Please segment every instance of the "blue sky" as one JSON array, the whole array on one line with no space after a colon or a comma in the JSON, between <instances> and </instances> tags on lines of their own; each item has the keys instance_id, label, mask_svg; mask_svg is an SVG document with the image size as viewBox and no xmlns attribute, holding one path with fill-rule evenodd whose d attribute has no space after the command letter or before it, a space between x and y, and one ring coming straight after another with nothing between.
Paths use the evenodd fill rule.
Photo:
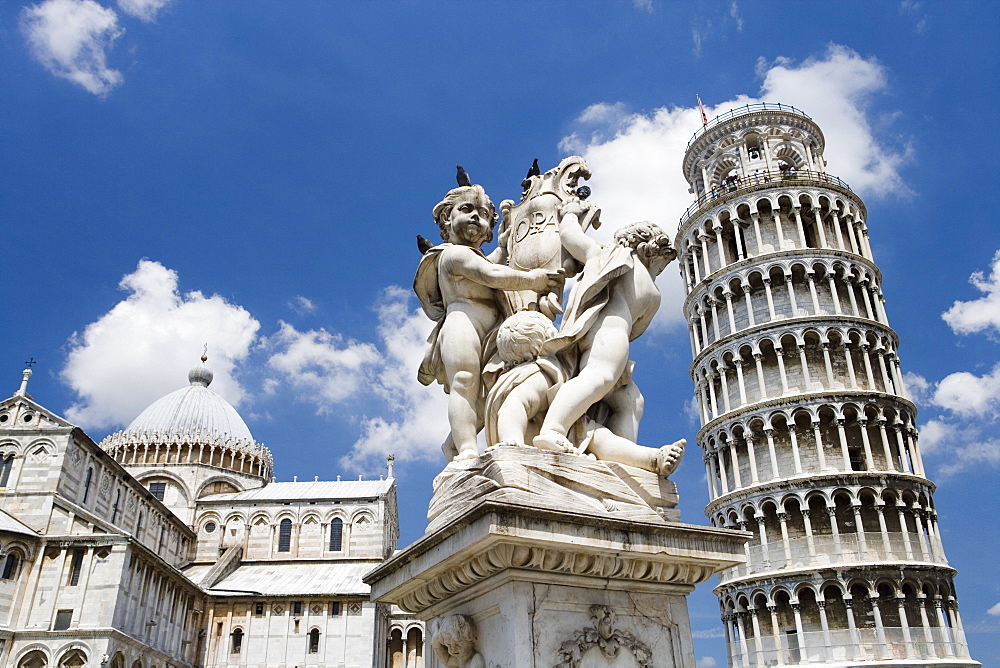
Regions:
<instances>
[{"instance_id":1,"label":"blue sky","mask_svg":"<svg viewBox=\"0 0 1000 668\"><path fill-rule=\"evenodd\" d=\"M683 146L700 124L694 94L700 94L711 115L757 99L792 104L808 112L826 132L828 171L846 180L866 200L871 237L910 389L921 410L922 444L930 477L940 485L935 499L974 658L1000 664L1000 580L996 566L1000 396L1000 235L988 211L996 153L1000 14L992 2L462 2L195 2L191 0L0 1L0 298L3 304L0 375L14 392L26 358L39 360L29 390L39 402L83 425L96 440L121 427L154 399L180 386L207 341L217 390L237 405L256 437L274 450L278 479L378 475L389 452L396 453L404 545L419 536L445 426L442 393L413 380L428 327L409 289L418 258L413 236L437 237L429 210L453 184L454 164L461 162L496 201L520 195L519 182L534 157L547 169L570 153L584 154L594 172L593 197L614 225L648 218L671 230L690 201L680 171ZM681 321L678 276L670 268L659 281L666 297L655 327L632 347L647 408L641 440L667 442L698 431L690 416L689 342ZM717 607L708 584L690 598L701 668L726 664ZM706 496L701 459L693 450L676 475L686 521L703 524Z\"/></svg>"}]
</instances>

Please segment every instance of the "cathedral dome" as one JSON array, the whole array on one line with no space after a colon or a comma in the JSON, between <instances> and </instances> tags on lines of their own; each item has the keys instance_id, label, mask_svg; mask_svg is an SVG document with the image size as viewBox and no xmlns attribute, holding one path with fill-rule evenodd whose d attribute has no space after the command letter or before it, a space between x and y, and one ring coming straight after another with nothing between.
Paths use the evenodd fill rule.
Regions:
<instances>
[{"instance_id":1,"label":"cathedral dome","mask_svg":"<svg viewBox=\"0 0 1000 668\"><path fill-rule=\"evenodd\" d=\"M272 458L268 449L255 441L247 425L233 406L209 388L214 374L203 363L192 368L188 375L189 385L163 396L143 410L126 428L107 437L99 445L124 465L205 465L268 479L272 471Z\"/></svg>"},{"instance_id":2,"label":"cathedral dome","mask_svg":"<svg viewBox=\"0 0 1000 668\"><path fill-rule=\"evenodd\" d=\"M202 363L192 368L188 375L190 385L170 393L151 404L125 428L124 435L156 433L172 437L180 437L191 441L213 440L219 438L254 443L251 432L237 411L224 399L208 387L214 377L212 371Z\"/></svg>"}]
</instances>

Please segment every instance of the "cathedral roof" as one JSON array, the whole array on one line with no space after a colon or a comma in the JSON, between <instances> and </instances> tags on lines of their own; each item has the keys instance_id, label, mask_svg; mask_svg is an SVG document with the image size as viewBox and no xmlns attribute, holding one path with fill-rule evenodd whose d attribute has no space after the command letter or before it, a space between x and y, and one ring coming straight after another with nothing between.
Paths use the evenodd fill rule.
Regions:
<instances>
[{"instance_id":1,"label":"cathedral roof","mask_svg":"<svg viewBox=\"0 0 1000 668\"><path fill-rule=\"evenodd\" d=\"M202 502L217 500L229 502L238 501L288 501L304 499L315 500L350 499L376 498L385 495L391 489L394 480L386 480L273 482L260 487L239 492L205 496L198 500Z\"/></svg>"},{"instance_id":2,"label":"cathedral roof","mask_svg":"<svg viewBox=\"0 0 1000 668\"><path fill-rule=\"evenodd\" d=\"M213 593L236 592L243 594L254 593L260 595L286 596L291 595L368 595L371 587L361 580L375 565L372 561L343 563L301 561L297 563L281 562L242 564L210 589ZM193 581L205 585L201 581L210 571L213 565L195 565L184 570L185 575Z\"/></svg>"}]
</instances>

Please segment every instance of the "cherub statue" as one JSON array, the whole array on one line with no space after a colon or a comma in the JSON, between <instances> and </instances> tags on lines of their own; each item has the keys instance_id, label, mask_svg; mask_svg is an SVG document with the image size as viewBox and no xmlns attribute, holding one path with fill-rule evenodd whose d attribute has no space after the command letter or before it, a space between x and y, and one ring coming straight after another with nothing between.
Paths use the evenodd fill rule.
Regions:
<instances>
[{"instance_id":1,"label":"cherub statue","mask_svg":"<svg viewBox=\"0 0 1000 668\"><path fill-rule=\"evenodd\" d=\"M538 434L541 420L553 395L558 396L561 385L567 381L562 362L554 355L538 356L544 345L558 334L549 319L536 311L521 311L506 319L498 328L496 340L498 355L509 367L499 377L487 396L486 409L486 433L488 446L525 446ZM641 419L642 397L631 378L629 365L619 382L602 400L608 414L599 422L586 415L577 420L567 436L577 451L593 455L598 460L611 461L654 472L663 477L669 476L678 466L686 443L683 439L656 449L636 444L633 426ZM625 433L615 433L616 426Z\"/></svg>"},{"instance_id":2,"label":"cherub statue","mask_svg":"<svg viewBox=\"0 0 1000 668\"><path fill-rule=\"evenodd\" d=\"M584 264L584 270L571 292L558 336L544 344L542 355L558 353L566 365L575 368L575 373L561 386L550 404L538 436L534 437L534 445L543 449L572 451L576 448L567 438L568 430L593 405L607 396L620 383L629 363L629 343L644 332L659 307L660 295L654 281L676 254L666 234L656 224L636 223L617 230L612 244L602 245L586 235L579 224L579 217L587 209L581 201L571 201L562 206L559 224L561 242L573 257Z\"/></svg>"},{"instance_id":3,"label":"cherub statue","mask_svg":"<svg viewBox=\"0 0 1000 668\"><path fill-rule=\"evenodd\" d=\"M437 323L428 341L428 348L418 374L419 381L426 385L438 380L449 394L448 413L451 433L444 446L447 459L471 459L478 456L477 435L482 426L482 369L491 352L488 342L500 319L495 290L550 290L562 280L562 272L539 269L524 271L493 263L479 248L491 239L497 217L493 203L479 184L453 188L433 210L433 216L439 227L443 243L428 249L423 256L414 281L414 289L426 314Z\"/></svg>"},{"instance_id":4,"label":"cherub statue","mask_svg":"<svg viewBox=\"0 0 1000 668\"><path fill-rule=\"evenodd\" d=\"M437 629L432 638L432 647L437 658L444 666L462 668L486 668L485 660L475 647L477 636L476 626L472 618L465 615L452 615L440 619Z\"/></svg>"}]
</instances>

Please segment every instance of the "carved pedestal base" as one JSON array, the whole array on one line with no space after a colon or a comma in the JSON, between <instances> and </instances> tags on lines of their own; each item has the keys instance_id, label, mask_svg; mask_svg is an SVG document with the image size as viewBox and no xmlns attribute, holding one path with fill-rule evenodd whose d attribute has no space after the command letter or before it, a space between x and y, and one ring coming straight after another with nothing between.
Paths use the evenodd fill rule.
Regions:
<instances>
[{"instance_id":1,"label":"carved pedestal base","mask_svg":"<svg viewBox=\"0 0 1000 668\"><path fill-rule=\"evenodd\" d=\"M635 666L665 668L695 666L685 595L718 571L742 563L746 533L684 524L662 518L675 516L675 498L654 498L655 484L635 470L569 455L514 448L486 455L471 463L450 465L438 479L431 513L446 501L437 493L447 489L457 507L450 507L445 525L433 521L429 533L365 577L376 601L396 604L428 622L429 647L448 653L434 633L447 626L449 642L456 637L456 623L475 632L474 648L436 664L433 650L425 653L426 665L478 666L524 668ZM530 488L563 480L571 481L558 503L530 496ZM601 488L590 483L604 476L614 490L615 503L600 503ZM463 497L456 489L478 487L482 493ZM673 495L672 483L662 482L667 497ZM639 502L645 495L647 512L639 512Z\"/></svg>"}]
</instances>

